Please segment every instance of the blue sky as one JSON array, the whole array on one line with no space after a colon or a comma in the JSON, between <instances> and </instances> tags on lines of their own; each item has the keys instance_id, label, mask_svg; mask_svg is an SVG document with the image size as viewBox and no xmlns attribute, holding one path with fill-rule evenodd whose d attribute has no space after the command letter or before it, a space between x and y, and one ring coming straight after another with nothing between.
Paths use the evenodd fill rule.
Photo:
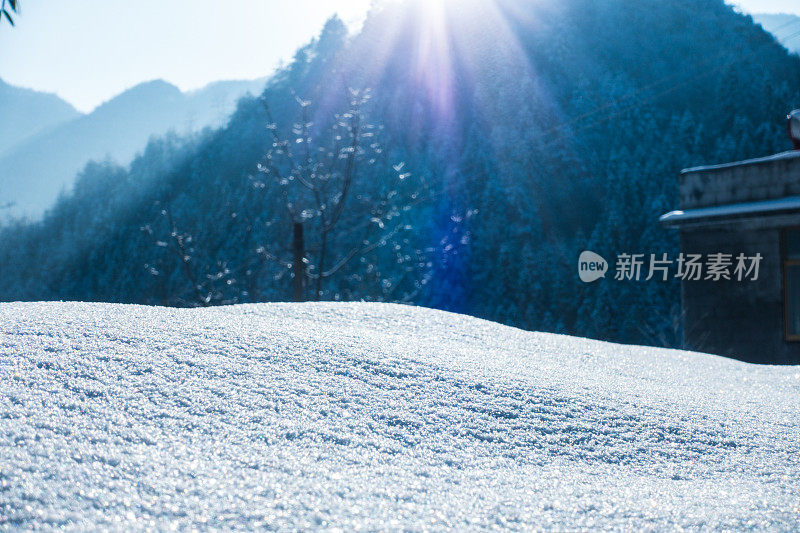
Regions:
<instances>
[{"instance_id":1,"label":"blue sky","mask_svg":"<svg viewBox=\"0 0 800 533\"><path fill-rule=\"evenodd\" d=\"M251 79L268 75L281 61L290 59L297 48L318 33L327 18L336 12L347 22L357 27L369 8L370 0L187 0L74 0L69 2L46 0L22 0L23 10L13 31L6 25L0 27L0 77L12 84L56 93L83 111L88 111L102 102L143 81L162 78L186 90L198 88L212 81L223 79ZM755 12L800 12L800 0L740 0L741 8Z\"/></svg>"}]
</instances>

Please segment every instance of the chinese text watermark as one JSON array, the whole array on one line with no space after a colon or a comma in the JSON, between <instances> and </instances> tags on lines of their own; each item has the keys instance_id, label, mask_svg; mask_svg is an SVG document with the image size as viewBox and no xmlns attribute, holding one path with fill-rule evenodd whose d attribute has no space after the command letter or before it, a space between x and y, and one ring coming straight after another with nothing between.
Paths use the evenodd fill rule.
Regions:
<instances>
[{"instance_id":1,"label":"chinese text watermark","mask_svg":"<svg viewBox=\"0 0 800 533\"><path fill-rule=\"evenodd\" d=\"M717 253L707 254L690 254L682 253L673 259L667 253L659 254L635 254L623 253L616 256L614 280L619 281L667 281L674 278L684 281L758 281L763 257L759 252L754 255ZM579 256L579 276L582 281L590 283L606 277L609 270L608 262L601 256L593 252L585 251Z\"/></svg>"}]
</instances>

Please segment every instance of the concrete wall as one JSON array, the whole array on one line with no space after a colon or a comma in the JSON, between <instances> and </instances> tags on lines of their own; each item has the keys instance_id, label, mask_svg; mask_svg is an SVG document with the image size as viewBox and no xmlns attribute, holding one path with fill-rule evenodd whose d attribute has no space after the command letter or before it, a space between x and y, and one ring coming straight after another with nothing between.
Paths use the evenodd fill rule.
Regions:
<instances>
[{"instance_id":1,"label":"concrete wall","mask_svg":"<svg viewBox=\"0 0 800 533\"><path fill-rule=\"evenodd\" d=\"M707 207L781 198L789 196L800 196L800 151L784 153L769 157L731 164L708 167L700 167L683 171L680 180L680 209L685 210Z\"/></svg>"},{"instance_id":2,"label":"concrete wall","mask_svg":"<svg viewBox=\"0 0 800 533\"><path fill-rule=\"evenodd\" d=\"M781 232L779 228L760 220L686 230L681 231L682 249L685 253L711 254L722 253L754 255L759 252L763 257L759 281L683 281L682 288L684 339L687 347L693 350L721 355L755 363L778 364L800 364L800 343L790 343L785 340L784 324L782 259L781 252Z\"/></svg>"}]
</instances>

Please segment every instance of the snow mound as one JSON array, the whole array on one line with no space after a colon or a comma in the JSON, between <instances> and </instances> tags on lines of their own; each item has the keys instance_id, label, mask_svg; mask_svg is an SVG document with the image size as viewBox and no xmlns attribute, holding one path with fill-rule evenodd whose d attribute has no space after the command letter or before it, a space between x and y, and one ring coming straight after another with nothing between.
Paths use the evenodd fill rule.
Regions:
<instances>
[{"instance_id":1,"label":"snow mound","mask_svg":"<svg viewBox=\"0 0 800 533\"><path fill-rule=\"evenodd\" d=\"M526 332L471 318L416 308L376 304L272 304L198 310L182 310L114 305L53 303L49 304L0 304L0 529L64 527L70 529L218 528L420 530L497 528L544 529L608 528L629 530L686 528L800 530L800 369L752 366L707 355L616 345L560 336Z\"/></svg>"}]
</instances>

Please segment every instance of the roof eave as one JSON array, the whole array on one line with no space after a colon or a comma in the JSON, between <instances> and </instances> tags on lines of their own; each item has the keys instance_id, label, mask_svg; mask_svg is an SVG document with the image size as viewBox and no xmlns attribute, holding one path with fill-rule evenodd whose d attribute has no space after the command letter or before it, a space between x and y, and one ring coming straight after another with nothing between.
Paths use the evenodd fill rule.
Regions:
<instances>
[{"instance_id":1,"label":"roof eave","mask_svg":"<svg viewBox=\"0 0 800 533\"><path fill-rule=\"evenodd\" d=\"M689 225L693 226L740 221L744 219L757 218L764 218L783 215L800 214L800 196L761 201L700 208L685 211L681 210L672 211L660 217L659 222L667 228L681 228Z\"/></svg>"}]
</instances>

